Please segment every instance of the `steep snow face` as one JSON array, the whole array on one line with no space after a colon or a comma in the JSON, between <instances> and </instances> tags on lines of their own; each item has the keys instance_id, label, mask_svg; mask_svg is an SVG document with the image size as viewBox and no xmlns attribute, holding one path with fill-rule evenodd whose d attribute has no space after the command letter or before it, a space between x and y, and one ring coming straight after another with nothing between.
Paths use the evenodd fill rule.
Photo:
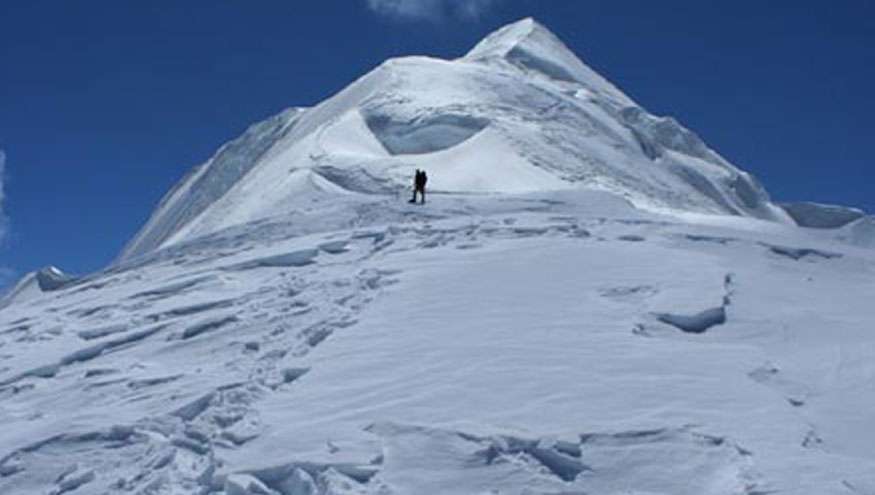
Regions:
<instances>
[{"instance_id":1,"label":"steep snow face","mask_svg":"<svg viewBox=\"0 0 875 495\"><path fill-rule=\"evenodd\" d=\"M634 102L609 82L582 62L562 41L546 28L532 19L528 18L502 28L487 37L477 45L466 55L465 59L492 63L501 62L512 64L518 68L538 74L554 80L580 84L608 99L615 105L624 106L635 106Z\"/></svg>"},{"instance_id":2,"label":"steep snow face","mask_svg":"<svg viewBox=\"0 0 875 495\"><path fill-rule=\"evenodd\" d=\"M489 120L464 114L447 112L423 117L414 122L399 120L390 114L382 114L376 113L369 116L367 123L369 128L392 155L408 154L422 154L440 151L457 145L480 132L488 126Z\"/></svg>"},{"instance_id":3,"label":"steep snow face","mask_svg":"<svg viewBox=\"0 0 875 495\"><path fill-rule=\"evenodd\" d=\"M262 154L291 129L305 109L292 108L251 127L240 137L224 145L210 160L196 168L165 196L146 225L125 248L121 257L126 258L136 256L154 249L162 244L172 234L183 228L220 198L255 166Z\"/></svg>"},{"instance_id":4,"label":"steep snow face","mask_svg":"<svg viewBox=\"0 0 875 495\"><path fill-rule=\"evenodd\" d=\"M340 194L360 197L406 193L414 168L427 168L432 193L509 193L583 189L607 191L627 199L638 207L658 211L681 211L749 216L792 223L785 211L771 203L766 192L753 177L729 164L692 132L673 119L653 116L580 61L555 35L529 18L496 31L460 59L450 61L419 57L389 60L332 97L308 111L293 109L256 126L229 144L169 193L148 222L119 258L125 261L154 250L255 221L323 207Z\"/></svg>"}]
</instances>

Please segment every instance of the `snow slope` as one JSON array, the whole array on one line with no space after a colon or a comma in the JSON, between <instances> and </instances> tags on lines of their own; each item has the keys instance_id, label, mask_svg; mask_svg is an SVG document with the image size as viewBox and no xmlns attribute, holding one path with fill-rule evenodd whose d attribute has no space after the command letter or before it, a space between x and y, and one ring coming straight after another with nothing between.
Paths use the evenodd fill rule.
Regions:
<instances>
[{"instance_id":1,"label":"snow slope","mask_svg":"<svg viewBox=\"0 0 875 495\"><path fill-rule=\"evenodd\" d=\"M242 137L226 145L213 158L190 175L162 201L153 216L122 254L121 260L247 222L287 214L320 197L333 196L338 188L357 193L381 193L406 189L413 169L425 166L431 173L432 190L448 192L510 192L579 189L605 190L627 198L638 206L658 211L680 210L749 216L792 223L785 211L771 203L767 194L752 176L735 168L674 119L653 116L578 59L558 38L533 20L526 19L491 34L464 57L451 61L422 57L391 59L312 109L291 109L248 130Z\"/></svg>"},{"instance_id":2,"label":"snow slope","mask_svg":"<svg viewBox=\"0 0 875 495\"><path fill-rule=\"evenodd\" d=\"M397 495L855 495L875 493L875 335L871 331L875 284L875 227L869 216L835 229L799 228L757 185L672 119L649 115L579 61L546 29L527 19L496 32L458 61L411 58L390 61L315 108L291 110L254 127L188 176L169 194L115 265L75 280L52 268L26 277L0 310L0 494ZM406 185L415 167L428 168L435 191L425 206L408 204Z\"/></svg>"},{"instance_id":3,"label":"snow slope","mask_svg":"<svg viewBox=\"0 0 875 495\"><path fill-rule=\"evenodd\" d=\"M253 223L163 249L0 310L0 452L0 493L428 494L813 494L866 494L875 489L875 420L871 391L875 337L870 331L875 280L875 253L831 240L832 233L737 217L703 217L693 220L644 212L608 193L569 191L494 195L439 195L426 208L389 197L341 195L327 212L318 208L281 220Z\"/></svg>"},{"instance_id":4,"label":"snow slope","mask_svg":"<svg viewBox=\"0 0 875 495\"><path fill-rule=\"evenodd\" d=\"M875 216L865 216L839 229L836 237L841 240L857 246L875 248Z\"/></svg>"}]
</instances>

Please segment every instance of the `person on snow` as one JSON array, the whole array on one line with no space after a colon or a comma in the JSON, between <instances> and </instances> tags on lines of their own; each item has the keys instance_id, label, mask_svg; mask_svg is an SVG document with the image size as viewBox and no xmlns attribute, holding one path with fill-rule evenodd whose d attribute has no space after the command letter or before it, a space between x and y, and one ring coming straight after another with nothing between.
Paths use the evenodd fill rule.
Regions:
<instances>
[{"instance_id":1,"label":"person on snow","mask_svg":"<svg viewBox=\"0 0 875 495\"><path fill-rule=\"evenodd\" d=\"M428 178L426 173L423 169L420 174L420 179L418 185L420 196L421 204L425 204L426 198L426 186Z\"/></svg>"},{"instance_id":2,"label":"person on snow","mask_svg":"<svg viewBox=\"0 0 875 495\"><path fill-rule=\"evenodd\" d=\"M413 181L413 196L409 203L416 203L420 180L421 171L420 169L416 169Z\"/></svg>"},{"instance_id":3,"label":"person on snow","mask_svg":"<svg viewBox=\"0 0 875 495\"><path fill-rule=\"evenodd\" d=\"M419 194L421 204L425 204L425 192L427 181L427 175L425 171L417 169L415 174L414 181L414 186L413 197L409 203L416 203L417 194Z\"/></svg>"}]
</instances>

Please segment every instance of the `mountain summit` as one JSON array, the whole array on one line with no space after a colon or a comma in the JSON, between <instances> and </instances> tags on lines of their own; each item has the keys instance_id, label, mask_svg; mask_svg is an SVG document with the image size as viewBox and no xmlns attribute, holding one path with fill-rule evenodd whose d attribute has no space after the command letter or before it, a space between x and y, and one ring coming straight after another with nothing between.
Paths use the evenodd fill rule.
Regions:
<instances>
[{"instance_id":1,"label":"mountain summit","mask_svg":"<svg viewBox=\"0 0 875 495\"><path fill-rule=\"evenodd\" d=\"M607 97L612 98L617 106L636 106L633 102L609 82L587 66L556 36L544 26L531 18L527 18L502 28L488 36L473 48L464 58L469 60L488 62L498 60L511 64L520 69L537 72L555 80L580 84Z\"/></svg>"},{"instance_id":2,"label":"mountain summit","mask_svg":"<svg viewBox=\"0 0 875 495\"><path fill-rule=\"evenodd\" d=\"M742 215L789 223L791 218L770 202L768 195L753 177L733 166L706 145L700 138L671 118L654 117L577 58L552 32L530 18L495 31L463 57L452 61L421 57L391 59L313 109L292 108L249 129L239 138L222 147L210 160L198 167L166 196L145 226L124 250L121 260L252 221L289 214L315 202L331 201L339 195L383 195L406 189L414 168L428 168L435 193L504 193L580 189L608 191L644 209Z\"/></svg>"}]
</instances>

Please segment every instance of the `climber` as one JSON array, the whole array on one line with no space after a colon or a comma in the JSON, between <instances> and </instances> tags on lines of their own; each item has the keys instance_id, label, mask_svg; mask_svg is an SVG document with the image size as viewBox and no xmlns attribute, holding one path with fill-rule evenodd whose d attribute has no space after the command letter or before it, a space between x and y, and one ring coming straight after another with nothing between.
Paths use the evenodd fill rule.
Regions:
<instances>
[{"instance_id":1,"label":"climber","mask_svg":"<svg viewBox=\"0 0 875 495\"><path fill-rule=\"evenodd\" d=\"M413 196L409 203L416 203L417 195L419 188L421 172L419 169L416 169L413 182Z\"/></svg>"},{"instance_id":2,"label":"climber","mask_svg":"<svg viewBox=\"0 0 875 495\"><path fill-rule=\"evenodd\" d=\"M425 202L425 189L427 181L427 176L425 171L417 169L415 173L414 179L413 196L409 203L416 203L417 193L420 197L420 200L423 205Z\"/></svg>"},{"instance_id":3,"label":"climber","mask_svg":"<svg viewBox=\"0 0 875 495\"><path fill-rule=\"evenodd\" d=\"M416 189L419 191L421 204L425 204L425 199L426 193L425 193L427 181L428 180L426 172L423 169L419 174L416 180Z\"/></svg>"}]
</instances>

